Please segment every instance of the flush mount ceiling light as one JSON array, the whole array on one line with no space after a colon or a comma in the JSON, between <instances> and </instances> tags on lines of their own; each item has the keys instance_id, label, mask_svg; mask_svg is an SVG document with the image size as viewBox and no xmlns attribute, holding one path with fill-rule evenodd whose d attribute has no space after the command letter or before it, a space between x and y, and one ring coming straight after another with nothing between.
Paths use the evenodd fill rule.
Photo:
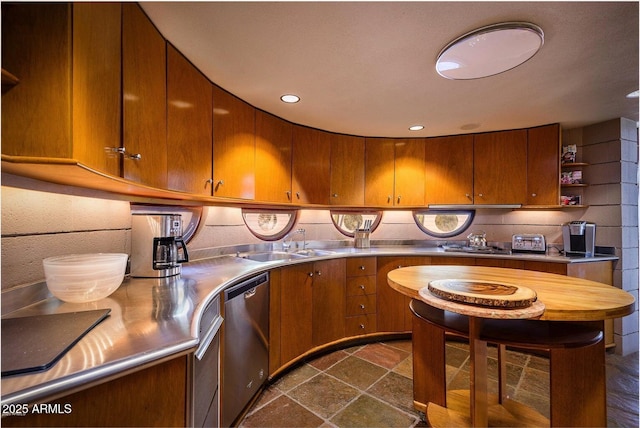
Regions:
<instances>
[{"instance_id":1,"label":"flush mount ceiling light","mask_svg":"<svg viewBox=\"0 0 640 428\"><path fill-rule=\"evenodd\" d=\"M458 80L475 79L495 75L517 67L535 55L544 43L544 34L541 28L533 24L524 22L506 22L486 26L465 34L451 42L439 53L436 63L436 70L444 78Z\"/></svg>"},{"instance_id":2,"label":"flush mount ceiling light","mask_svg":"<svg viewBox=\"0 0 640 428\"><path fill-rule=\"evenodd\" d=\"M286 103L296 103L300 101L300 99L298 96L291 94L285 94L280 97L281 101L285 102Z\"/></svg>"},{"instance_id":3,"label":"flush mount ceiling light","mask_svg":"<svg viewBox=\"0 0 640 428\"><path fill-rule=\"evenodd\" d=\"M424 126L422 125L414 125L407 128L411 131L419 131L424 129Z\"/></svg>"}]
</instances>

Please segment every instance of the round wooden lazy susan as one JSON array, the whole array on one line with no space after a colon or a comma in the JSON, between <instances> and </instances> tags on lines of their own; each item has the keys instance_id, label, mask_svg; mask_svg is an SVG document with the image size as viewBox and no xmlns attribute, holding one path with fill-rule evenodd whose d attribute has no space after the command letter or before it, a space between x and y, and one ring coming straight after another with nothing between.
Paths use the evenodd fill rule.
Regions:
<instances>
[{"instance_id":1,"label":"round wooden lazy susan","mask_svg":"<svg viewBox=\"0 0 640 428\"><path fill-rule=\"evenodd\" d=\"M536 301L537 297L535 291L527 287L490 281L480 281L464 279L446 279L442 280L434 280L428 283L428 290L434 295L439 298L455 302L474 305L491 308L526 308L532 305Z\"/></svg>"}]
</instances>

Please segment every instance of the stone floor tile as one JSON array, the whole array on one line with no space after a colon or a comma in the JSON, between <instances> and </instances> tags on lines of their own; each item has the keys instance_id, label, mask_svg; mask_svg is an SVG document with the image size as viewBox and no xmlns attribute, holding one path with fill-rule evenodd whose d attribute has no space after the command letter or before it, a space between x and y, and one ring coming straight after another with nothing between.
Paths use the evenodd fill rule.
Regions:
<instances>
[{"instance_id":1,"label":"stone floor tile","mask_svg":"<svg viewBox=\"0 0 640 428\"><path fill-rule=\"evenodd\" d=\"M383 368L357 357L353 356L349 357L341 361L330 368L325 372L361 390L365 390L388 372Z\"/></svg>"},{"instance_id":2,"label":"stone floor tile","mask_svg":"<svg viewBox=\"0 0 640 428\"><path fill-rule=\"evenodd\" d=\"M325 419L327 419L331 417L359 395L359 391L347 384L325 374L319 374L301 385L290 391L287 395Z\"/></svg>"},{"instance_id":3,"label":"stone floor tile","mask_svg":"<svg viewBox=\"0 0 640 428\"><path fill-rule=\"evenodd\" d=\"M338 427L369 427L371 428L380 427L388 428L401 427L411 428L416 422L416 418L412 417L405 413L381 401L366 395L362 395L356 400L330 420Z\"/></svg>"},{"instance_id":4,"label":"stone floor tile","mask_svg":"<svg viewBox=\"0 0 640 428\"><path fill-rule=\"evenodd\" d=\"M325 355L313 360L308 362L308 364L319 370L323 371L345 358L350 354L344 351L337 351Z\"/></svg>"},{"instance_id":5,"label":"stone floor tile","mask_svg":"<svg viewBox=\"0 0 640 428\"><path fill-rule=\"evenodd\" d=\"M258 410L249 414L242 422L239 426L248 428L255 427L262 427L266 428L273 427L310 427L308 428L320 427L325 421L291 399L285 396L281 396Z\"/></svg>"},{"instance_id":6,"label":"stone floor tile","mask_svg":"<svg viewBox=\"0 0 640 428\"><path fill-rule=\"evenodd\" d=\"M390 369L394 367L411 354L409 352L388 346L382 343L376 343L365 346L354 354L356 356L386 368Z\"/></svg>"},{"instance_id":7,"label":"stone floor tile","mask_svg":"<svg viewBox=\"0 0 640 428\"><path fill-rule=\"evenodd\" d=\"M275 387L284 392L285 392L297 386L306 381L312 377L318 374L320 371L313 367L307 364L301 366L296 368L292 371L278 380L274 385Z\"/></svg>"},{"instance_id":8,"label":"stone floor tile","mask_svg":"<svg viewBox=\"0 0 640 428\"><path fill-rule=\"evenodd\" d=\"M413 384L412 380L391 371L366 391L370 394L394 406L410 413L415 411L413 405Z\"/></svg>"},{"instance_id":9,"label":"stone floor tile","mask_svg":"<svg viewBox=\"0 0 640 428\"><path fill-rule=\"evenodd\" d=\"M410 354L409 357L405 359L396 366L392 371L412 380L413 378L413 358Z\"/></svg>"}]
</instances>

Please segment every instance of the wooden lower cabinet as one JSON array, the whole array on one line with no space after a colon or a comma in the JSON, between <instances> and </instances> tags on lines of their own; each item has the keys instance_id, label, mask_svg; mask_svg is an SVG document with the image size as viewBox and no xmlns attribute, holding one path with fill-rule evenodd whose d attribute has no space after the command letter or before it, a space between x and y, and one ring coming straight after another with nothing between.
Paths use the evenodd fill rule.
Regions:
<instances>
[{"instance_id":1,"label":"wooden lower cabinet","mask_svg":"<svg viewBox=\"0 0 640 428\"><path fill-rule=\"evenodd\" d=\"M425 256L414 256L410 257L379 257L377 263L377 328L378 332L408 332L412 330L412 324L411 313L409 309L410 298L396 291L389 286L387 280L387 274L392 270L402 267L431 264L432 258Z\"/></svg>"},{"instance_id":2,"label":"wooden lower cabinet","mask_svg":"<svg viewBox=\"0 0 640 428\"><path fill-rule=\"evenodd\" d=\"M280 361L279 367L298 357L313 348L345 337L345 259L334 259L296 265L279 269L279 275L271 276L272 298L276 293L280 299L279 321L272 318L272 330L277 329L276 336L280 346L279 354L276 350L270 350L270 357ZM274 363L271 368L276 369Z\"/></svg>"},{"instance_id":3,"label":"wooden lower cabinet","mask_svg":"<svg viewBox=\"0 0 640 428\"><path fill-rule=\"evenodd\" d=\"M138 426L143 427L159 426L164 427L189 425L187 408L189 356L184 355L159 364L54 400L46 404L49 412L56 411L55 413L36 413L32 410L27 416L2 417L2 426L36 427L40 426L55 427L111 426L126 427Z\"/></svg>"}]
</instances>

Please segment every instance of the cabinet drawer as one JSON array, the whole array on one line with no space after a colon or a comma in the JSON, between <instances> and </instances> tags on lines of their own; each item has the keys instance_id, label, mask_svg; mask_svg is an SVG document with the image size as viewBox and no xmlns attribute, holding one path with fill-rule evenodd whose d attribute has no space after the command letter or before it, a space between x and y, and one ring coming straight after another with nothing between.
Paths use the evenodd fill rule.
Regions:
<instances>
[{"instance_id":1,"label":"cabinet drawer","mask_svg":"<svg viewBox=\"0 0 640 428\"><path fill-rule=\"evenodd\" d=\"M353 277L347 278L347 296L359 296L369 294L376 294L376 275L371 275L369 276L357 277Z\"/></svg>"},{"instance_id":2,"label":"cabinet drawer","mask_svg":"<svg viewBox=\"0 0 640 428\"><path fill-rule=\"evenodd\" d=\"M347 311L346 309L347 316L352 316L364 314L372 314L376 312L376 295L372 294L368 294L370 295L354 296L347 297Z\"/></svg>"},{"instance_id":3,"label":"cabinet drawer","mask_svg":"<svg viewBox=\"0 0 640 428\"><path fill-rule=\"evenodd\" d=\"M376 257L357 257L353 258L346 258L346 276L349 277L364 276L371 275L375 275L376 271Z\"/></svg>"},{"instance_id":4,"label":"cabinet drawer","mask_svg":"<svg viewBox=\"0 0 640 428\"><path fill-rule=\"evenodd\" d=\"M375 314L364 314L366 315L353 316L345 318L346 335L347 337L373 333L377 332L376 323L376 318Z\"/></svg>"}]
</instances>

